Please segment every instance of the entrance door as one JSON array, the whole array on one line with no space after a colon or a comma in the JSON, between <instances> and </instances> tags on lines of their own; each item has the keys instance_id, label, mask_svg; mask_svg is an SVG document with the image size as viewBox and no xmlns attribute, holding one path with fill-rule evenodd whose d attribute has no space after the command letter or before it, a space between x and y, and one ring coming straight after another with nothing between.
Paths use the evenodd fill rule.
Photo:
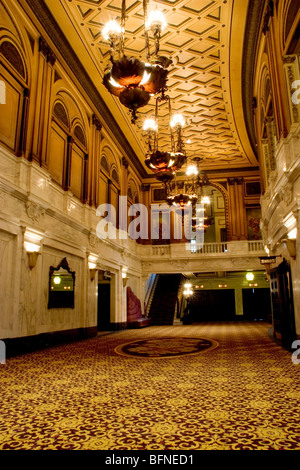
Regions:
<instances>
[{"instance_id":1,"label":"entrance door","mask_svg":"<svg viewBox=\"0 0 300 470\"><path fill-rule=\"evenodd\" d=\"M262 320L267 321L271 313L271 308L270 289L266 289L262 288L256 289L242 289L243 301L243 308L244 318L249 321L254 320Z\"/></svg>"},{"instance_id":2,"label":"entrance door","mask_svg":"<svg viewBox=\"0 0 300 470\"><path fill-rule=\"evenodd\" d=\"M196 291L192 297L190 304L190 311L192 322L213 321L231 321L236 319L235 310L235 301L234 290L228 289L222 290L214 290Z\"/></svg>"},{"instance_id":3,"label":"entrance door","mask_svg":"<svg viewBox=\"0 0 300 470\"><path fill-rule=\"evenodd\" d=\"M110 283L105 283L101 284L98 284L98 331L104 331L110 329Z\"/></svg>"},{"instance_id":4,"label":"entrance door","mask_svg":"<svg viewBox=\"0 0 300 470\"><path fill-rule=\"evenodd\" d=\"M282 342L283 347L290 350L293 342L296 338L295 324L293 302L290 268L286 260L285 260L275 269L271 270L270 275L270 282L272 306L272 315L274 331L274 337Z\"/></svg>"}]
</instances>

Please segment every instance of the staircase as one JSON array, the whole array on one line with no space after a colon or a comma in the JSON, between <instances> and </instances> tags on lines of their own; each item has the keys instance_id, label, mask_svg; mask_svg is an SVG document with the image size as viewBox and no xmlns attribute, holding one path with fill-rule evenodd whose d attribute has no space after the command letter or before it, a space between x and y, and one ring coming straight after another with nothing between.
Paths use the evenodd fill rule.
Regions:
<instances>
[{"instance_id":1,"label":"staircase","mask_svg":"<svg viewBox=\"0 0 300 470\"><path fill-rule=\"evenodd\" d=\"M165 275L159 275L159 276L153 299L151 305L149 316L152 321L152 325L171 325L173 324L175 308L177 299L178 291L180 283L181 278L181 274L173 274Z\"/></svg>"}]
</instances>

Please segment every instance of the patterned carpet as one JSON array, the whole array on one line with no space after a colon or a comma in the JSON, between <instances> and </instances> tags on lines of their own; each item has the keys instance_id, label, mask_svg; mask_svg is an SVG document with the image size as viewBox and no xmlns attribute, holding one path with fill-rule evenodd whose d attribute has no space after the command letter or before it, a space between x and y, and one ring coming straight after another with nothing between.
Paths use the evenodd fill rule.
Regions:
<instances>
[{"instance_id":1,"label":"patterned carpet","mask_svg":"<svg viewBox=\"0 0 300 470\"><path fill-rule=\"evenodd\" d=\"M291 354L273 342L268 335L269 324L257 323L217 323L196 325L156 327L118 332L9 359L6 365L0 365L1 404L0 413L0 449L49 450L77 449L84 450L277 450L300 449L300 366L292 363ZM129 357L117 353L115 349L127 343L168 337L173 339L203 338L219 346L201 353L163 358Z\"/></svg>"},{"instance_id":2,"label":"patterned carpet","mask_svg":"<svg viewBox=\"0 0 300 470\"><path fill-rule=\"evenodd\" d=\"M192 354L196 354L213 349L218 346L218 343L214 341L201 338L177 338L172 337L168 338L157 338L145 339L137 341L132 341L123 345L118 346L114 351L122 355L149 358L172 358L178 356L183 356Z\"/></svg>"}]
</instances>

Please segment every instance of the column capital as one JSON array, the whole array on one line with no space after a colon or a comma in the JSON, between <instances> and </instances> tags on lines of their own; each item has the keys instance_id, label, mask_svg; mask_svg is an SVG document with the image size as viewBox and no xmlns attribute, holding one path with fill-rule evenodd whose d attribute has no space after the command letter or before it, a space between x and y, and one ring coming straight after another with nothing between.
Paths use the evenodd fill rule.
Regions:
<instances>
[{"instance_id":1,"label":"column capital","mask_svg":"<svg viewBox=\"0 0 300 470\"><path fill-rule=\"evenodd\" d=\"M45 41L43 37L40 37L39 40L39 52L41 52L44 56L45 57L47 62L49 62L51 66L55 66L54 65L56 61L56 57L46 41Z\"/></svg>"},{"instance_id":2,"label":"column capital","mask_svg":"<svg viewBox=\"0 0 300 470\"><path fill-rule=\"evenodd\" d=\"M100 121L94 113L92 117L92 122L94 126L95 126L97 131L101 131L102 127L102 125Z\"/></svg>"},{"instance_id":3,"label":"column capital","mask_svg":"<svg viewBox=\"0 0 300 470\"><path fill-rule=\"evenodd\" d=\"M128 169L129 165L128 160L124 157L122 157L121 163L122 161L122 166L124 166L126 170Z\"/></svg>"},{"instance_id":4,"label":"column capital","mask_svg":"<svg viewBox=\"0 0 300 470\"><path fill-rule=\"evenodd\" d=\"M141 191L144 192L149 192L150 190L150 184L142 184L141 187Z\"/></svg>"}]
</instances>

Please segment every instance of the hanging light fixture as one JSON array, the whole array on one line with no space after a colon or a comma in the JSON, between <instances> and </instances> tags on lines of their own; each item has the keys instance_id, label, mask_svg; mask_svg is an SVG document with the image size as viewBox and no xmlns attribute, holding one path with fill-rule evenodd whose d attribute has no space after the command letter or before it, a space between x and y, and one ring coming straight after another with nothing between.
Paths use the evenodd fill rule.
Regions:
<instances>
[{"instance_id":1,"label":"hanging light fixture","mask_svg":"<svg viewBox=\"0 0 300 470\"><path fill-rule=\"evenodd\" d=\"M145 162L146 166L155 173L156 178L160 181L171 181L174 177L174 172L180 169L186 160L181 132L185 122L183 116L180 114L176 114L172 115L171 102L170 97L162 93L162 95L157 97L156 100L155 117L153 118L146 119L144 123L143 128L147 135L147 139L148 151ZM159 104L163 102L167 102L169 115L170 139L170 151L159 150L158 143L158 114Z\"/></svg>"},{"instance_id":2,"label":"hanging light fixture","mask_svg":"<svg viewBox=\"0 0 300 470\"><path fill-rule=\"evenodd\" d=\"M136 122L138 109L148 104L150 97L166 90L166 85L168 72L167 67L170 65L171 61L165 57L158 56L159 48L159 43L162 32L166 25L162 12L155 10L148 15L147 12L147 6L148 0L143 0L145 30L146 50L146 62L140 60L134 57L127 57L124 52L125 36L126 1L122 0L121 24L114 20L109 21L104 27L102 33L104 39L110 43L110 66L105 72L103 80L103 84L111 94L119 98L120 102L131 111L132 123ZM155 51L154 56L151 61L149 35L150 30L153 32L155 43Z\"/></svg>"},{"instance_id":3,"label":"hanging light fixture","mask_svg":"<svg viewBox=\"0 0 300 470\"><path fill-rule=\"evenodd\" d=\"M201 171L200 167L201 157L195 157L192 159L192 163L189 164L186 171L186 175L191 178L191 183L189 192L192 194L197 194L199 203L206 205L210 204L210 197L204 194L204 187L210 185L207 175Z\"/></svg>"}]
</instances>

